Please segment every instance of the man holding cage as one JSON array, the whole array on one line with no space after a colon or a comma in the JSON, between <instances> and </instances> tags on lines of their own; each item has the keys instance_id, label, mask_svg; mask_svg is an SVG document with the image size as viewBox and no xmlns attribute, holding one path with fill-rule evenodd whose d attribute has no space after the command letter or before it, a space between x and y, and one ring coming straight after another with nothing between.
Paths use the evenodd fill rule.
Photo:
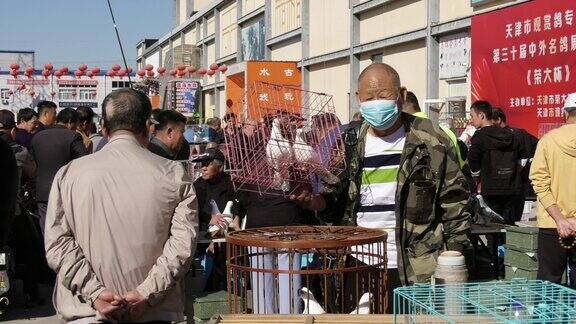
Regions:
<instances>
[{"instance_id":1,"label":"man holding cage","mask_svg":"<svg viewBox=\"0 0 576 324\"><path fill-rule=\"evenodd\" d=\"M401 112L403 101L399 75L390 65L375 63L365 69L359 76L357 97L360 103L360 110L365 120L361 126L349 129L346 134L348 169L335 194L322 196L327 203L323 215L334 223L382 229L389 233L386 246L388 262L387 270L388 311L391 311L393 289L402 285L429 281L436 267L436 260L442 250L457 250L470 257L471 247L469 239L470 217L464 210L470 196L466 181L460 170L454 146L447 136L429 120L415 117ZM349 278L345 290L352 295L373 289L366 278ZM370 264L370 260L362 257L361 251L351 251L358 259L352 261ZM344 216L332 207L342 206L342 201L346 202ZM350 296L351 301L356 301L358 296Z\"/></svg>"}]
</instances>

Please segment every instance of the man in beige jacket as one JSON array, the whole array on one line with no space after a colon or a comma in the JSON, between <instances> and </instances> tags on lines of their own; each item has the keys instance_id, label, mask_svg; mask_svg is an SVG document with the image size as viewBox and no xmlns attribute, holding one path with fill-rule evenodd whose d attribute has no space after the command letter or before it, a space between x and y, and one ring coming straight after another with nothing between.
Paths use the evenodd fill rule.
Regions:
<instances>
[{"instance_id":1,"label":"man in beige jacket","mask_svg":"<svg viewBox=\"0 0 576 324\"><path fill-rule=\"evenodd\" d=\"M147 136L146 122L151 112L151 104L145 94L131 89L122 89L108 94L103 103L104 126L110 136L109 143L99 152L73 161L59 170L53 182L48 204L45 241L48 263L58 274L53 298L56 310L64 321L78 323L90 323L109 320L127 322L170 322L183 320L183 303L180 282L189 269L190 259L195 251L198 221L196 197L190 180L181 164L164 159L148 151L143 145Z\"/></svg>"}]
</instances>

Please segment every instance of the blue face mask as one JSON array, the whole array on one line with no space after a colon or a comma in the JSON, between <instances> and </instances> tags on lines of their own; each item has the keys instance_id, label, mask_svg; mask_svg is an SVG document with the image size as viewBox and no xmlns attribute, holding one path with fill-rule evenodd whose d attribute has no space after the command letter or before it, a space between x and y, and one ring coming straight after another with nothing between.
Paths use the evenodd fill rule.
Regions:
<instances>
[{"instance_id":1,"label":"blue face mask","mask_svg":"<svg viewBox=\"0 0 576 324\"><path fill-rule=\"evenodd\" d=\"M399 114L396 100L373 100L369 101L363 102L360 105L360 109L361 113L364 118L371 126L380 131L386 130L392 127L396 122L398 118Z\"/></svg>"}]
</instances>

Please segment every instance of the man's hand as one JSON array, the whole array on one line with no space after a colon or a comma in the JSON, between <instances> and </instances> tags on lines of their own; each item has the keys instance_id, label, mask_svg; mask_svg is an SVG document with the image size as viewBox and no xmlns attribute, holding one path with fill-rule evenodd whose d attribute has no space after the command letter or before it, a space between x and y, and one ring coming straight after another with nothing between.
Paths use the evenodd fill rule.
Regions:
<instances>
[{"instance_id":1,"label":"man's hand","mask_svg":"<svg viewBox=\"0 0 576 324\"><path fill-rule=\"evenodd\" d=\"M148 301L138 292L135 290L127 293L123 296L128 304L128 314L130 320L136 320L140 318L149 306Z\"/></svg>"},{"instance_id":2,"label":"man's hand","mask_svg":"<svg viewBox=\"0 0 576 324\"><path fill-rule=\"evenodd\" d=\"M556 221L557 225L557 230L560 237L567 237L576 233L576 220L572 219L561 218Z\"/></svg>"},{"instance_id":3,"label":"man's hand","mask_svg":"<svg viewBox=\"0 0 576 324\"><path fill-rule=\"evenodd\" d=\"M221 214L216 214L212 215L209 225L215 225L221 228L226 228L226 227L228 224L226 220L225 221L225 216Z\"/></svg>"},{"instance_id":4,"label":"man's hand","mask_svg":"<svg viewBox=\"0 0 576 324\"><path fill-rule=\"evenodd\" d=\"M326 205L324 198L320 195L312 193L304 189L300 194L296 195L289 195L289 199L299 204L304 208L315 211L321 211L325 209Z\"/></svg>"},{"instance_id":5,"label":"man's hand","mask_svg":"<svg viewBox=\"0 0 576 324\"><path fill-rule=\"evenodd\" d=\"M93 308L101 314L107 318L115 320L119 320L124 317L126 302L122 297L108 289L106 289L101 292L97 298L93 303Z\"/></svg>"}]
</instances>

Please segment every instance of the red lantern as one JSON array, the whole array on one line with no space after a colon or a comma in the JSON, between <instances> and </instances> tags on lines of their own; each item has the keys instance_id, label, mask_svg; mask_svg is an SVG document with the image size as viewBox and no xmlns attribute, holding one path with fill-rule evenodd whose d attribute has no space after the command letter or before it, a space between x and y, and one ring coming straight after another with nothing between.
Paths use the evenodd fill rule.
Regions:
<instances>
[{"instance_id":1,"label":"red lantern","mask_svg":"<svg viewBox=\"0 0 576 324\"><path fill-rule=\"evenodd\" d=\"M92 67L92 72L94 76L95 76L99 75L100 71L100 68L98 67L94 67L93 69Z\"/></svg>"},{"instance_id":2,"label":"red lantern","mask_svg":"<svg viewBox=\"0 0 576 324\"><path fill-rule=\"evenodd\" d=\"M179 70L177 71L178 77L182 78L186 73L186 71L184 70Z\"/></svg>"},{"instance_id":3,"label":"red lantern","mask_svg":"<svg viewBox=\"0 0 576 324\"><path fill-rule=\"evenodd\" d=\"M225 73L228 69L227 65L225 64L224 64L220 66L219 69L220 72Z\"/></svg>"},{"instance_id":4,"label":"red lantern","mask_svg":"<svg viewBox=\"0 0 576 324\"><path fill-rule=\"evenodd\" d=\"M14 70L19 70L20 67L19 64L15 63L12 63L10 66L11 69Z\"/></svg>"},{"instance_id":5,"label":"red lantern","mask_svg":"<svg viewBox=\"0 0 576 324\"><path fill-rule=\"evenodd\" d=\"M31 74L33 74L34 70L34 68L32 67L28 67L24 70L28 73Z\"/></svg>"},{"instance_id":6,"label":"red lantern","mask_svg":"<svg viewBox=\"0 0 576 324\"><path fill-rule=\"evenodd\" d=\"M83 64L79 65L78 69L81 71L83 71L87 70L88 66L86 64Z\"/></svg>"},{"instance_id":7,"label":"red lantern","mask_svg":"<svg viewBox=\"0 0 576 324\"><path fill-rule=\"evenodd\" d=\"M166 68L164 67L159 67L157 70L158 74L159 73L162 77L166 71Z\"/></svg>"},{"instance_id":8,"label":"red lantern","mask_svg":"<svg viewBox=\"0 0 576 324\"><path fill-rule=\"evenodd\" d=\"M209 76L213 76L216 72L217 71L211 69L209 70L205 73Z\"/></svg>"},{"instance_id":9,"label":"red lantern","mask_svg":"<svg viewBox=\"0 0 576 324\"><path fill-rule=\"evenodd\" d=\"M214 71L218 70L218 65L215 63L213 63L209 66L210 70L214 70Z\"/></svg>"},{"instance_id":10,"label":"red lantern","mask_svg":"<svg viewBox=\"0 0 576 324\"><path fill-rule=\"evenodd\" d=\"M25 76L29 78L30 80L32 77L32 73L31 73L27 71L25 72Z\"/></svg>"},{"instance_id":11,"label":"red lantern","mask_svg":"<svg viewBox=\"0 0 576 324\"><path fill-rule=\"evenodd\" d=\"M144 70L139 70L137 73L137 75L141 77L142 78L144 78L146 74L146 71Z\"/></svg>"},{"instance_id":12,"label":"red lantern","mask_svg":"<svg viewBox=\"0 0 576 324\"><path fill-rule=\"evenodd\" d=\"M174 77L177 75L178 71L176 69L172 69L171 71L170 69L170 75Z\"/></svg>"},{"instance_id":13,"label":"red lantern","mask_svg":"<svg viewBox=\"0 0 576 324\"><path fill-rule=\"evenodd\" d=\"M45 70L50 71L54 70L53 69L53 65L49 63L48 63L44 65Z\"/></svg>"},{"instance_id":14,"label":"red lantern","mask_svg":"<svg viewBox=\"0 0 576 324\"><path fill-rule=\"evenodd\" d=\"M63 75L64 75L68 74L69 70L68 67L64 66L63 65L60 69L61 72L62 70Z\"/></svg>"},{"instance_id":15,"label":"red lantern","mask_svg":"<svg viewBox=\"0 0 576 324\"><path fill-rule=\"evenodd\" d=\"M11 70L10 74L15 78L18 78L19 71L16 69L12 69L14 70Z\"/></svg>"},{"instance_id":16,"label":"red lantern","mask_svg":"<svg viewBox=\"0 0 576 324\"><path fill-rule=\"evenodd\" d=\"M57 92L53 91L49 94L53 97L57 94L55 93Z\"/></svg>"},{"instance_id":17,"label":"red lantern","mask_svg":"<svg viewBox=\"0 0 576 324\"><path fill-rule=\"evenodd\" d=\"M179 71L183 71L186 70L186 66L182 64L177 67L177 68Z\"/></svg>"},{"instance_id":18,"label":"red lantern","mask_svg":"<svg viewBox=\"0 0 576 324\"><path fill-rule=\"evenodd\" d=\"M197 73L201 75L205 75L207 73L207 69L203 68L199 68L201 69L198 69Z\"/></svg>"},{"instance_id":19,"label":"red lantern","mask_svg":"<svg viewBox=\"0 0 576 324\"><path fill-rule=\"evenodd\" d=\"M57 71L53 74L59 79L63 76L63 72L60 70Z\"/></svg>"},{"instance_id":20,"label":"red lantern","mask_svg":"<svg viewBox=\"0 0 576 324\"><path fill-rule=\"evenodd\" d=\"M154 67L152 66L154 65L148 64L145 66L145 70L148 71L152 71Z\"/></svg>"},{"instance_id":21,"label":"red lantern","mask_svg":"<svg viewBox=\"0 0 576 324\"><path fill-rule=\"evenodd\" d=\"M116 75L116 71L112 70L108 70L106 74L109 77L114 78Z\"/></svg>"},{"instance_id":22,"label":"red lantern","mask_svg":"<svg viewBox=\"0 0 576 324\"><path fill-rule=\"evenodd\" d=\"M117 64L113 64L115 65L112 65L111 69L114 71L116 71L116 72L121 69L121 66Z\"/></svg>"},{"instance_id":23,"label":"red lantern","mask_svg":"<svg viewBox=\"0 0 576 324\"><path fill-rule=\"evenodd\" d=\"M49 75L50 77L51 71L47 70L44 70L42 73L42 75L46 78L44 79L48 79Z\"/></svg>"},{"instance_id":24,"label":"red lantern","mask_svg":"<svg viewBox=\"0 0 576 324\"><path fill-rule=\"evenodd\" d=\"M81 78L84 74L85 73L81 70L76 70L75 72L75 76L79 78Z\"/></svg>"},{"instance_id":25,"label":"red lantern","mask_svg":"<svg viewBox=\"0 0 576 324\"><path fill-rule=\"evenodd\" d=\"M86 73L89 78L90 76L91 80L94 76L93 70L92 72L91 70Z\"/></svg>"},{"instance_id":26,"label":"red lantern","mask_svg":"<svg viewBox=\"0 0 576 324\"><path fill-rule=\"evenodd\" d=\"M148 78L153 78L155 74L156 73L152 70L148 70L147 73Z\"/></svg>"}]
</instances>

